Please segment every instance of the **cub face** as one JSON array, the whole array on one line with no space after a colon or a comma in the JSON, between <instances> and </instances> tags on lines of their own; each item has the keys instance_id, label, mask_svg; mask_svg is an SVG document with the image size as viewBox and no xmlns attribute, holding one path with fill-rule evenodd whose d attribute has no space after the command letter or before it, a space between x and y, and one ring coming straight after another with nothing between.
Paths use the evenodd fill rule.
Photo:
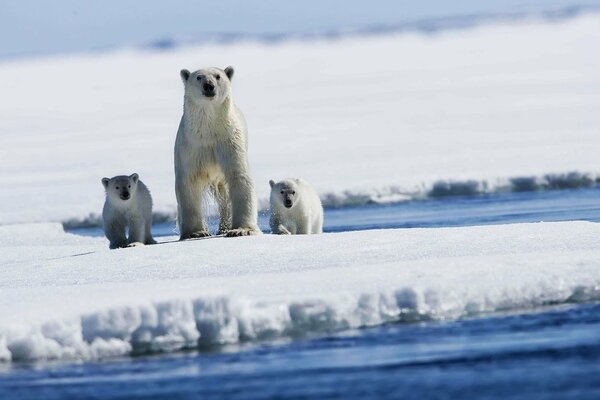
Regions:
<instances>
[{"instance_id":1,"label":"cub face","mask_svg":"<svg viewBox=\"0 0 600 400\"><path fill-rule=\"evenodd\" d=\"M199 102L210 102L214 101L220 103L230 95L231 89L231 82L234 72L233 67L229 66L223 70L216 68L207 68L191 72L186 69L180 70L180 75L185 87L185 93L187 97Z\"/></svg>"},{"instance_id":2,"label":"cub face","mask_svg":"<svg viewBox=\"0 0 600 400\"><path fill-rule=\"evenodd\" d=\"M139 179L138 173L135 173L129 176L116 176L112 178L102 178L102 183L106 191L107 196L113 201L120 202L127 202L134 197Z\"/></svg>"},{"instance_id":3,"label":"cub face","mask_svg":"<svg viewBox=\"0 0 600 400\"><path fill-rule=\"evenodd\" d=\"M269 183L271 187L271 202L275 201L282 205L286 208L291 209L297 202L299 195L297 192L297 187L296 183L292 180L284 180L276 183L272 180L270 180Z\"/></svg>"}]
</instances>

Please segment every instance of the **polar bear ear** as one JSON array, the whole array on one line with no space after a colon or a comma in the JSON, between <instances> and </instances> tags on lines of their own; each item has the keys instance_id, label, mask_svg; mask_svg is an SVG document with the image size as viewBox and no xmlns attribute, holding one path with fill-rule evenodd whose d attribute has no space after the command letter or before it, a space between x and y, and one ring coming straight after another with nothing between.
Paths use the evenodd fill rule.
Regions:
<instances>
[{"instance_id":1,"label":"polar bear ear","mask_svg":"<svg viewBox=\"0 0 600 400\"><path fill-rule=\"evenodd\" d=\"M108 188L108 187L110 180L109 178L105 177L101 179L101 181L104 187L107 188Z\"/></svg>"},{"instance_id":2,"label":"polar bear ear","mask_svg":"<svg viewBox=\"0 0 600 400\"><path fill-rule=\"evenodd\" d=\"M275 184L276 183L272 180L269 180L269 184L272 189L273 187Z\"/></svg>"},{"instance_id":3,"label":"polar bear ear","mask_svg":"<svg viewBox=\"0 0 600 400\"><path fill-rule=\"evenodd\" d=\"M229 66L225 68L225 72L230 81L231 81L234 74L234 68L231 66Z\"/></svg>"},{"instance_id":4,"label":"polar bear ear","mask_svg":"<svg viewBox=\"0 0 600 400\"><path fill-rule=\"evenodd\" d=\"M133 182L136 183L138 182L139 176L137 173L133 173L133 174L129 176L130 180L131 178Z\"/></svg>"},{"instance_id":5,"label":"polar bear ear","mask_svg":"<svg viewBox=\"0 0 600 400\"><path fill-rule=\"evenodd\" d=\"M180 72L180 76L183 82L186 83L190 75L190 71L186 69L182 69Z\"/></svg>"}]
</instances>

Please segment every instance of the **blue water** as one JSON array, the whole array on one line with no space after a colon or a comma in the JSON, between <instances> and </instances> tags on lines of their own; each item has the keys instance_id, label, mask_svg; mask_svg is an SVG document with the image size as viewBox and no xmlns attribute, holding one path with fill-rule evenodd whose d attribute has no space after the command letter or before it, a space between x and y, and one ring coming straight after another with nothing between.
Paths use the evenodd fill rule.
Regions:
<instances>
[{"instance_id":1,"label":"blue water","mask_svg":"<svg viewBox=\"0 0 600 400\"><path fill-rule=\"evenodd\" d=\"M596 399L600 398L600 303L565 305L444 322L399 323L283 342L256 343L177 354L136 357L110 361L69 364L6 365L0 376L0 399L320 399ZM326 231L336 231L381 228L433 227L566 220L600 221L600 188L556 191L497 194L486 196L417 201L391 205L382 205L326 210ZM173 224L155 226L156 237L173 235ZM99 228L73 231L88 235L100 235ZM261 224L266 230L268 221L263 214Z\"/></svg>"},{"instance_id":2,"label":"blue water","mask_svg":"<svg viewBox=\"0 0 600 400\"><path fill-rule=\"evenodd\" d=\"M494 316L441 323L395 324L283 344L264 344L229 352L199 353L135 358L128 360L71 365L31 366L16 367L8 374L0 374L0 398L7 399L268 399L484 399L600 399L600 304L586 304L575 306L566 306L518 315Z\"/></svg>"},{"instance_id":3,"label":"blue water","mask_svg":"<svg viewBox=\"0 0 600 400\"><path fill-rule=\"evenodd\" d=\"M442 227L551 221L583 220L600 222L600 188L589 189L557 190L543 191L498 193L478 196L450 197L439 199L419 200L393 204L325 209L324 232L335 232L374 229ZM156 238L177 235L175 222L153 225L153 234ZM103 236L102 230L98 228L71 229L70 232L92 236ZM270 233L268 212L260 212L259 217L259 226L266 233ZM211 232L216 232L218 224L217 219L213 218L208 220Z\"/></svg>"}]
</instances>

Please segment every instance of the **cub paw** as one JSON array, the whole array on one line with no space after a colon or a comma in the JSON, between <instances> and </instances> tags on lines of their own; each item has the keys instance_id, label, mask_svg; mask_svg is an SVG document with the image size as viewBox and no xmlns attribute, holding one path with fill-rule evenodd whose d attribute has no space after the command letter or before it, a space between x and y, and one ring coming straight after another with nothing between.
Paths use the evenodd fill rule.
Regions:
<instances>
[{"instance_id":1,"label":"cub paw","mask_svg":"<svg viewBox=\"0 0 600 400\"><path fill-rule=\"evenodd\" d=\"M278 229L277 234L282 235L290 235L292 234L287 228L282 225L279 225Z\"/></svg>"},{"instance_id":2,"label":"cub paw","mask_svg":"<svg viewBox=\"0 0 600 400\"><path fill-rule=\"evenodd\" d=\"M133 242L129 244L128 243L127 247L139 247L144 246L144 243L140 242Z\"/></svg>"}]
</instances>

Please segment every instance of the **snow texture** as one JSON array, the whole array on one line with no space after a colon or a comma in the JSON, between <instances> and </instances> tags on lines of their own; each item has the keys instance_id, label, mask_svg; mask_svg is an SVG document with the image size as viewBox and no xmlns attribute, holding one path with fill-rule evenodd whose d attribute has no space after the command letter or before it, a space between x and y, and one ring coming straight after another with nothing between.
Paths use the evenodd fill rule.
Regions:
<instances>
[{"instance_id":1,"label":"snow texture","mask_svg":"<svg viewBox=\"0 0 600 400\"><path fill-rule=\"evenodd\" d=\"M9 225L0 227L0 252L2 259L0 274L0 359L8 361L95 359L139 353L168 351L270 339L289 338L398 321L423 321L455 318L489 312L527 309L538 306L600 299L600 225L587 222L564 222L455 228L379 230L345 233L298 236L267 235L237 239L216 238L108 251L104 238L90 238L64 233L60 224Z\"/></svg>"}]
</instances>

